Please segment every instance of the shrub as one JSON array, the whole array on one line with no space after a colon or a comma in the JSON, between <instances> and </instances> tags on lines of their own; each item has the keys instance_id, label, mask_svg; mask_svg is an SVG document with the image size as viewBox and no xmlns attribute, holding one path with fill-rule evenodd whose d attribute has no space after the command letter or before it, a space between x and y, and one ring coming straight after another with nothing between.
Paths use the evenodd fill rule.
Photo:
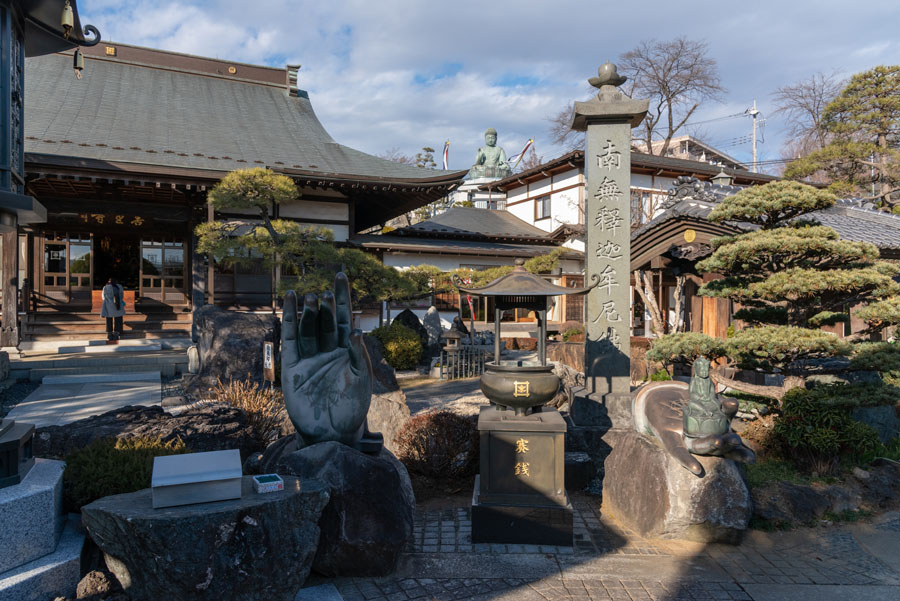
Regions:
<instances>
[{"instance_id":1,"label":"shrub","mask_svg":"<svg viewBox=\"0 0 900 601\"><path fill-rule=\"evenodd\" d=\"M67 511L79 511L82 506L109 495L128 493L150 487L154 457L188 453L188 449L180 439L164 443L159 438L135 437L118 439L114 438L99 439L65 458L67 465L64 475L64 504Z\"/></svg>"},{"instance_id":2,"label":"shrub","mask_svg":"<svg viewBox=\"0 0 900 601\"><path fill-rule=\"evenodd\" d=\"M650 381L655 382L668 381L672 380L671 375L665 370L658 370L650 375Z\"/></svg>"},{"instance_id":3,"label":"shrub","mask_svg":"<svg viewBox=\"0 0 900 601\"><path fill-rule=\"evenodd\" d=\"M474 474L478 464L479 443L477 426L474 420L449 411L439 411L417 415L407 420L396 436L395 441L398 451L397 457L407 468L411 474L443 479L468 477Z\"/></svg>"},{"instance_id":4,"label":"shrub","mask_svg":"<svg viewBox=\"0 0 900 601\"><path fill-rule=\"evenodd\" d=\"M565 330L562 335L562 341L567 342L572 338L576 336L582 336L586 333L582 325L579 325L572 327Z\"/></svg>"},{"instance_id":5,"label":"shrub","mask_svg":"<svg viewBox=\"0 0 900 601\"><path fill-rule=\"evenodd\" d=\"M255 437L263 447L275 441L290 422L287 414L282 391L273 389L266 390L256 382L248 381L229 381L226 385L219 380L212 392L216 400L241 409L246 413Z\"/></svg>"},{"instance_id":6,"label":"shrub","mask_svg":"<svg viewBox=\"0 0 900 601\"><path fill-rule=\"evenodd\" d=\"M396 321L387 326L383 326L372 331L371 335L379 340L384 347L384 357L388 364L397 369L412 369L419 363L423 350L421 340L416 332Z\"/></svg>"},{"instance_id":7,"label":"shrub","mask_svg":"<svg viewBox=\"0 0 900 601\"><path fill-rule=\"evenodd\" d=\"M783 447L784 455L802 467L823 474L832 474L838 471L841 459L858 460L879 450L880 444L876 431L868 425L853 420L850 414L853 407L859 406L861 385L837 384L817 387L810 390L799 388L789 391L783 398L783 414L776 422L774 430L779 444Z\"/></svg>"}]
</instances>

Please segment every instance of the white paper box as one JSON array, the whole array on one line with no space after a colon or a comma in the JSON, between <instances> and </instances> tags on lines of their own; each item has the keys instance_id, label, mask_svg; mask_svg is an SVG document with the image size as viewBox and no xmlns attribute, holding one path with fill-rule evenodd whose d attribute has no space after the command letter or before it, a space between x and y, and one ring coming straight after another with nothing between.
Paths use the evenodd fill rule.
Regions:
<instances>
[{"instance_id":1,"label":"white paper box","mask_svg":"<svg viewBox=\"0 0 900 601\"><path fill-rule=\"evenodd\" d=\"M152 478L152 500L153 508L159 508L240 498L242 470L239 450L227 450L155 457Z\"/></svg>"}]
</instances>

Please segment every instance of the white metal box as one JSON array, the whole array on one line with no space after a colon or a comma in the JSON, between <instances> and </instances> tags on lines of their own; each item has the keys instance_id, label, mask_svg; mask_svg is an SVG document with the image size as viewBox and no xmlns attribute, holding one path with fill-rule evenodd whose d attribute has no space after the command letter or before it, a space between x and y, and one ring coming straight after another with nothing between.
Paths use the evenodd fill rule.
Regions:
<instances>
[{"instance_id":1,"label":"white metal box","mask_svg":"<svg viewBox=\"0 0 900 601\"><path fill-rule=\"evenodd\" d=\"M151 487L153 508L159 508L240 498L242 471L240 453L236 450L228 450L155 457L154 461Z\"/></svg>"}]
</instances>

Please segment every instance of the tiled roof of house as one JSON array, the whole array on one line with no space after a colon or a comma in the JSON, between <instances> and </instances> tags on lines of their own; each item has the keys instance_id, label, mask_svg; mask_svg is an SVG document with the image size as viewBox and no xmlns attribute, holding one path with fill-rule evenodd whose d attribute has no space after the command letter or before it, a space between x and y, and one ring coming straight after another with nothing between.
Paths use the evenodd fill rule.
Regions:
<instances>
[{"instance_id":1,"label":"tiled roof of house","mask_svg":"<svg viewBox=\"0 0 900 601\"><path fill-rule=\"evenodd\" d=\"M385 160L335 142L319 121L305 91L289 93L286 85L260 79L241 79L240 74L253 69L240 67L235 78L206 67L213 60L142 49L128 60L88 54L82 79L73 78L71 53L62 53L26 59L26 91L25 150L37 156L57 156L78 159L227 172L239 168L259 166L288 170L292 175L334 176L367 181L429 182L461 180L465 172L429 170ZM203 71L190 70L191 61L198 64ZM153 65L134 61L150 61L160 57Z\"/></svg>"},{"instance_id":2,"label":"tiled roof of house","mask_svg":"<svg viewBox=\"0 0 900 601\"><path fill-rule=\"evenodd\" d=\"M632 151L631 156L632 169L659 170L690 175L695 174L712 177L722 171L741 181L751 183L765 183L779 179L771 175L752 172L740 169L734 169L704 162L659 156ZM505 190L520 184L521 181L538 176L550 170L565 166L584 168L584 150L574 150L566 154L543 163L537 166L509 176L503 179L483 184L480 188L487 189L498 189Z\"/></svg>"},{"instance_id":3,"label":"tiled roof of house","mask_svg":"<svg viewBox=\"0 0 900 601\"><path fill-rule=\"evenodd\" d=\"M506 211L459 207L454 207L441 214L422 222L393 231L390 235L403 237L482 238L529 240L550 242L550 233L534 226Z\"/></svg>"},{"instance_id":4,"label":"tiled roof of house","mask_svg":"<svg viewBox=\"0 0 900 601\"><path fill-rule=\"evenodd\" d=\"M872 243L881 249L900 250L900 217L860 205L857 201L850 199L840 201L830 208L812 213L806 216L838 231L841 238L846 240ZM632 231L631 238L634 239L670 220L681 217L690 217L706 219L717 203L727 196L734 194L740 188L735 186L721 186L691 178L683 178L670 192L663 211L649 222Z\"/></svg>"},{"instance_id":5,"label":"tiled roof of house","mask_svg":"<svg viewBox=\"0 0 900 601\"><path fill-rule=\"evenodd\" d=\"M448 239L396 236L392 234L385 235L358 235L350 241L365 248L397 251L490 256L529 257L547 254L558 246L551 244L521 244L498 242L487 240ZM583 258L583 253L562 246L564 258Z\"/></svg>"}]
</instances>

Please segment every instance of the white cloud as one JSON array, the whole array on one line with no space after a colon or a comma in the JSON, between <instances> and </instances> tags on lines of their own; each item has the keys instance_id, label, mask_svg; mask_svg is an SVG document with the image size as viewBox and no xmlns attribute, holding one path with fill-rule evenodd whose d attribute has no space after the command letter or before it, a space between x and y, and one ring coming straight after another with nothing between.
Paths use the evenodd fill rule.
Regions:
<instances>
[{"instance_id":1,"label":"white cloud","mask_svg":"<svg viewBox=\"0 0 900 601\"><path fill-rule=\"evenodd\" d=\"M614 60L643 39L684 36L707 41L729 92L726 104L705 106L693 120L702 120L743 110L756 98L764 116L771 112L770 94L774 89L820 71L856 72L884 62L896 62L893 29L900 12L895 0L868 1L865 10L848 11L843 3L810 0L788 3L763 0L751 9L716 7L700 0L669 1L655 0L638 5L568 0L423 2L419 0L258 1L212 0L206 2L82 0L78 5L84 23L98 25L105 39L245 62L271 64L302 63L300 86L309 91L319 118L337 141L375 154L396 147L409 155L426 145L439 149L447 137L451 140L451 167L468 167L488 125L497 128L508 153L517 152L529 137L535 137L537 153L548 159L563 152L549 143L547 118L572 101L585 98L585 81L604 60ZM711 138L727 140L749 133L749 120L731 119L702 126ZM781 145L780 122L773 120L768 122L763 156L775 158ZM749 145L724 149L741 160L749 158Z\"/></svg>"}]
</instances>

